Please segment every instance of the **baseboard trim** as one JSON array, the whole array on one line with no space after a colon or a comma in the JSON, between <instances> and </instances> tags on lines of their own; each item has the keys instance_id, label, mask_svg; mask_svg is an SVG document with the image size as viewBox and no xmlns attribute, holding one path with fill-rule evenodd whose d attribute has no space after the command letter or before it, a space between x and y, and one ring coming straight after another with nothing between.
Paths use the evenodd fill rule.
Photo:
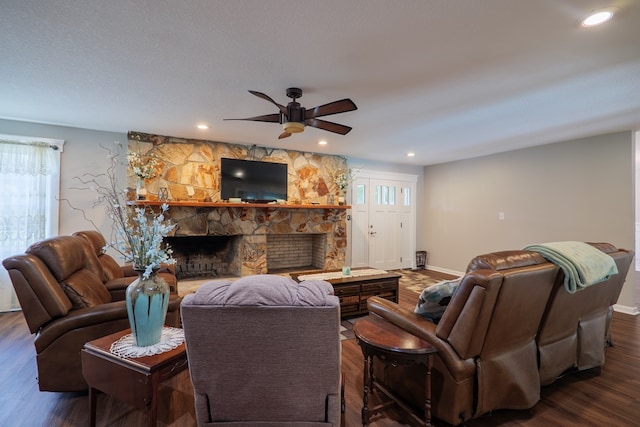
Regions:
<instances>
[{"instance_id":1,"label":"baseboard trim","mask_svg":"<svg viewBox=\"0 0 640 427\"><path fill-rule=\"evenodd\" d=\"M431 265L427 265L426 268L430 270L447 274L454 275L460 277L464 275L466 273L462 272L456 271L438 267Z\"/></svg>"},{"instance_id":2,"label":"baseboard trim","mask_svg":"<svg viewBox=\"0 0 640 427\"><path fill-rule=\"evenodd\" d=\"M614 311L635 316L640 314L640 310L635 306L627 306L618 304L614 304L613 307Z\"/></svg>"}]
</instances>

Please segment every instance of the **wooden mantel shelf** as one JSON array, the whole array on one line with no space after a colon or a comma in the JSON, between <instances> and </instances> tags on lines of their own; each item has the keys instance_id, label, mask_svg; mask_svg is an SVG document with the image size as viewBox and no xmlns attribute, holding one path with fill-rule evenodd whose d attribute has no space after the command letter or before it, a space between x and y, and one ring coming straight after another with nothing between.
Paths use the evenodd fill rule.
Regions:
<instances>
[{"instance_id":1,"label":"wooden mantel shelf","mask_svg":"<svg viewBox=\"0 0 640 427\"><path fill-rule=\"evenodd\" d=\"M227 208L252 208L275 209L350 209L351 205L332 205L310 204L285 204L263 203L238 203L216 202L182 201L177 201L137 200L129 201L126 203L131 206L160 206L165 202L168 206L193 207Z\"/></svg>"}]
</instances>

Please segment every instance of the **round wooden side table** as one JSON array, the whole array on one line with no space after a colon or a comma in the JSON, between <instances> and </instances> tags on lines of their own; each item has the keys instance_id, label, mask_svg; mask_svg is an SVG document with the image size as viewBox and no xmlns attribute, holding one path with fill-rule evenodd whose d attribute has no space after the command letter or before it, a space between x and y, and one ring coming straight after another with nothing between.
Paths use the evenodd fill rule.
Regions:
<instances>
[{"instance_id":1,"label":"round wooden side table","mask_svg":"<svg viewBox=\"0 0 640 427\"><path fill-rule=\"evenodd\" d=\"M367 317L356 321L353 330L364 356L362 425L368 425L372 416L393 405L398 405L420 424L431 427L431 370L433 363L433 357L437 350L434 346L376 315L371 315ZM423 364L427 370L425 382L424 411L423 419L419 418L415 412L397 396L377 381L374 375L373 362L374 356L384 363L394 366L403 365ZM369 393L377 390L387 397L386 401L374 407L369 407Z\"/></svg>"}]
</instances>

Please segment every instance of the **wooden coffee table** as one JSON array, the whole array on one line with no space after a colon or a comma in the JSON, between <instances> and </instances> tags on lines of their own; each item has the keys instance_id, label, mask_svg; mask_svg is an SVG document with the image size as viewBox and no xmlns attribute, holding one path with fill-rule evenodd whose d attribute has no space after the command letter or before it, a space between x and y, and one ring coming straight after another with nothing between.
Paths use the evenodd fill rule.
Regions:
<instances>
[{"instance_id":1,"label":"wooden coffee table","mask_svg":"<svg viewBox=\"0 0 640 427\"><path fill-rule=\"evenodd\" d=\"M156 355L129 359L120 357L109 352L112 344L124 335L131 333L129 329L86 343L81 353L83 374L89 386L90 414L90 423L92 427L96 425L96 413L97 393L102 391L118 400L146 410L149 426L155 426L157 419L157 396L159 383L174 376L188 367L184 343L172 350Z\"/></svg>"},{"instance_id":2,"label":"wooden coffee table","mask_svg":"<svg viewBox=\"0 0 640 427\"><path fill-rule=\"evenodd\" d=\"M419 425L431 426L431 370L433 363L433 357L437 350L434 346L399 327L377 316L370 315L355 322L353 331L362 350L364 358L362 425L365 426L369 423L372 416L393 405L397 405L404 409ZM425 384L424 409L423 419L419 418L412 409L393 393L377 381L374 376L373 357L377 357L381 362L395 366L402 365L423 364L427 370ZM372 408L369 407L368 395L376 389L386 397L386 401Z\"/></svg>"},{"instance_id":3,"label":"wooden coffee table","mask_svg":"<svg viewBox=\"0 0 640 427\"><path fill-rule=\"evenodd\" d=\"M341 318L353 317L363 315L368 313L367 304L367 299L372 296L378 296L398 303L399 281L401 275L397 273L388 272L381 274L358 276L343 276L333 279L326 279L327 282L331 283L334 289L334 295L338 296L340 300L340 304ZM311 271L292 273L290 275L294 280L299 281L298 277L302 275L336 272L340 270L331 270L327 271L319 270ZM352 270L355 271L369 269L369 267L365 267Z\"/></svg>"}]
</instances>

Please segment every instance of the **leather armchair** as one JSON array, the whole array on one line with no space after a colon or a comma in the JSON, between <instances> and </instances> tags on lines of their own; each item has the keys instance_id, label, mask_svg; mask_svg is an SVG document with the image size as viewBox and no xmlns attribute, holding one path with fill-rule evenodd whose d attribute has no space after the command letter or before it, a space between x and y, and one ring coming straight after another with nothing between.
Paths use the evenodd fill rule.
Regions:
<instances>
[{"instance_id":1,"label":"leather armchair","mask_svg":"<svg viewBox=\"0 0 640 427\"><path fill-rule=\"evenodd\" d=\"M379 316L434 345L438 350L432 371L432 415L455 426L495 409L523 409L532 407L540 399L536 341L536 334L559 269L537 254L524 251L510 251L498 254L502 261L493 268L483 268L468 272L463 278L437 325L405 308L385 299L374 297L367 300L370 315ZM378 378L391 390L417 408L423 407L425 371L424 367L382 366L374 362Z\"/></svg>"},{"instance_id":2,"label":"leather armchair","mask_svg":"<svg viewBox=\"0 0 640 427\"><path fill-rule=\"evenodd\" d=\"M41 391L82 391L88 388L82 374L80 352L84 343L129 327L125 302L118 292L110 293L101 280L89 266L84 240L78 236L60 236L41 241L30 246L23 255L13 256L3 260L3 266L7 269L18 298L30 332L35 334L35 344L39 387ZM179 327L179 297L172 296L167 315L167 324Z\"/></svg>"},{"instance_id":3,"label":"leather armchair","mask_svg":"<svg viewBox=\"0 0 640 427\"><path fill-rule=\"evenodd\" d=\"M339 301L329 283L321 281L306 281L299 284L286 277L267 275L246 276L234 282L218 280L205 283L195 293L185 296L181 309L190 374L194 388L197 421L199 426L282 427L338 426L341 418L340 369L341 363L339 329Z\"/></svg>"}]
</instances>

